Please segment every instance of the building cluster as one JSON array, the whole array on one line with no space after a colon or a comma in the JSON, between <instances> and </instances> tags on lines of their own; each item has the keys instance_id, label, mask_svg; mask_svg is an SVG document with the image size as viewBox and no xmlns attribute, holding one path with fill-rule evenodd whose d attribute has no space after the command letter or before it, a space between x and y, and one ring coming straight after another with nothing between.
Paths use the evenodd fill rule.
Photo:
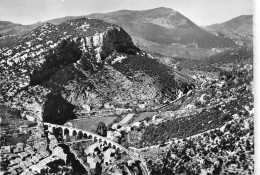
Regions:
<instances>
[{"instance_id":1,"label":"building cluster","mask_svg":"<svg viewBox=\"0 0 260 175\"><path fill-rule=\"evenodd\" d=\"M77 155L77 156L87 168L88 173L92 174L95 173L105 174L106 173L111 174L112 172L122 174L122 171L125 171L130 172L131 167L134 166L134 161L126 152L122 151L105 143L97 143L99 142L94 143L91 141L85 141L80 144L76 143L74 143L70 146L72 150L73 153ZM127 163L131 162L132 164L130 165ZM120 167L124 165L124 163L126 167Z\"/></svg>"},{"instance_id":2,"label":"building cluster","mask_svg":"<svg viewBox=\"0 0 260 175\"><path fill-rule=\"evenodd\" d=\"M48 164L56 160L61 159L66 160L66 156L65 158L63 153L62 155L58 149L62 149L57 146L58 142L55 136L51 134L46 132L46 131L43 127L39 126L29 128L21 125L20 130L25 131L30 131L30 136L25 143L18 143L15 145L1 146L1 155L0 159L1 171L2 174L13 174L11 175L19 174L26 175L35 174L39 174L50 171ZM55 154L59 153L58 155Z\"/></svg>"},{"instance_id":3,"label":"building cluster","mask_svg":"<svg viewBox=\"0 0 260 175\"><path fill-rule=\"evenodd\" d=\"M212 51L216 53L220 53L226 50L227 49L221 48L211 48L211 52Z\"/></svg>"},{"instance_id":4,"label":"building cluster","mask_svg":"<svg viewBox=\"0 0 260 175\"><path fill-rule=\"evenodd\" d=\"M11 117L9 118L11 119L1 118L0 118L2 121L0 125L0 138L1 142L0 146L12 144L12 142L21 142L28 137L30 131L29 128L30 128L37 125L36 123L27 121L22 119Z\"/></svg>"},{"instance_id":5,"label":"building cluster","mask_svg":"<svg viewBox=\"0 0 260 175\"><path fill-rule=\"evenodd\" d=\"M190 138L184 139L174 139L165 152L160 155L149 155L146 161L148 162L148 167L156 174L164 172L180 174L224 174L253 174L254 162L253 157L254 153L253 130L251 130L253 126L251 117L242 119L240 117L236 117L230 122L229 122L219 130L214 130L200 134Z\"/></svg>"}]
</instances>

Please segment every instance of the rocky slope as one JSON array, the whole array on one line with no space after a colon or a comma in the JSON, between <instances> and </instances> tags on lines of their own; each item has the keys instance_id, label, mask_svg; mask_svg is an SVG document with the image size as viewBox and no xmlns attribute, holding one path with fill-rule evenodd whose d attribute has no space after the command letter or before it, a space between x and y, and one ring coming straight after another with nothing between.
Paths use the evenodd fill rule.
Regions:
<instances>
[{"instance_id":1,"label":"rocky slope","mask_svg":"<svg viewBox=\"0 0 260 175\"><path fill-rule=\"evenodd\" d=\"M22 36L6 37L0 38L0 71L1 103L22 110L22 116L30 120L41 120L56 123L58 122L63 123L67 120L76 117L72 111L75 107L88 106L95 109L102 108L104 103L108 102L119 107L125 107L127 106L136 107L140 104L146 103L147 106L153 106L161 102L166 99L173 99L177 97L179 90L186 91L190 88L194 87L192 79L182 75L177 78L174 76L178 71L160 66L160 63L150 58L143 52L134 45L131 38L121 27L98 20L92 19L80 18L55 25L47 23ZM161 70L154 74L149 66L154 68L159 67ZM137 68L136 63L141 60L142 67ZM125 61L132 64L126 64Z\"/></svg>"}]
</instances>

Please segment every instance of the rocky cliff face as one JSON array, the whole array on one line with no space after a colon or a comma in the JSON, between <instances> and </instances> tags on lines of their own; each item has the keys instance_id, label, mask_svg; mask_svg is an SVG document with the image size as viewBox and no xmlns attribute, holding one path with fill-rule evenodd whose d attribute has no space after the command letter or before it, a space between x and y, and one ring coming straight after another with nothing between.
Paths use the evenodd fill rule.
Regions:
<instances>
[{"instance_id":1,"label":"rocky cliff face","mask_svg":"<svg viewBox=\"0 0 260 175\"><path fill-rule=\"evenodd\" d=\"M1 76L0 80L1 94L0 94L2 102L9 106L20 109L24 117L30 120L40 120L57 123L56 121L64 121L74 117L72 111L76 106L88 105L94 108L100 108L106 102L110 102L116 105L121 106L128 105L133 106L144 102L151 105L158 103L165 96L162 92L165 86L177 84L165 84L156 81L161 75L156 77L141 70L136 70L134 74L128 74L120 69L123 59L135 61L137 57L132 56L148 57L134 45L130 36L121 27L98 20L82 18L70 21L66 21L60 25L46 24L20 37L12 38L0 38L0 72ZM175 97L176 93L170 93L170 96ZM166 75L170 75L169 71L165 71ZM174 78L170 82L176 82ZM117 63L117 67L112 66ZM176 86L177 89L182 86Z\"/></svg>"},{"instance_id":2,"label":"rocky cliff face","mask_svg":"<svg viewBox=\"0 0 260 175\"><path fill-rule=\"evenodd\" d=\"M9 105L22 109L24 116L31 120L34 118L38 120L43 120L42 115L46 116L46 118L53 117L50 111L55 110L49 104L53 103L53 98L47 95L52 93L49 89L39 85L41 84L62 68L73 63L80 62L85 71L98 71L103 65L106 57L115 51L129 53L135 53L139 50L133 44L130 36L123 30L120 27L97 20L85 19L86 18L71 21L67 21L57 26L50 24L46 24L37 28L29 33L9 42L1 41L1 46L0 50L1 58L0 70L1 76L1 97L3 101ZM66 104L61 97L55 97L55 102L59 104Z\"/></svg>"}]
</instances>

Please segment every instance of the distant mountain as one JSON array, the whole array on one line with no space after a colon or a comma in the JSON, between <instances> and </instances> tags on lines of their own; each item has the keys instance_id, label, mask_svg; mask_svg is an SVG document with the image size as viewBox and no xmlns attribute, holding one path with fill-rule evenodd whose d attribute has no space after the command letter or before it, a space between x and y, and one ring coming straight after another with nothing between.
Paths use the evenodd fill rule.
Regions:
<instances>
[{"instance_id":1,"label":"distant mountain","mask_svg":"<svg viewBox=\"0 0 260 175\"><path fill-rule=\"evenodd\" d=\"M218 31L233 33L236 33L248 35L253 35L253 15L243 15L236 17L223 23L218 24L214 24L207 27L210 29L212 29Z\"/></svg>"},{"instance_id":2,"label":"distant mountain","mask_svg":"<svg viewBox=\"0 0 260 175\"><path fill-rule=\"evenodd\" d=\"M3 35L21 35L26 33L40 25L38 23L31 25L25 25L14 23L7 21L0 21L0 36Z\"/></svg>"},{"instance_id":3,"label":"distant mountain","mask_svg":"<svg viewBox=\"0 0 260 175\"><path fill-rule=\"evenodd\" d=\"M53 19L43 23L59 24L67 20L83 17L87 17L104 20L108 22L116 24L121 26L132 36L138 37L145 40L158 43L163 44L169 45L174 43L179 44L187 45L193 47L208 48L217 47L221 47L219 48L234 46L234 42L228 39L221 37L216 36L206 31L184 16L178 12L168 8L161 7L153 9L140 11L128 10L122 10L109 13L98 13L77 17L73 16L69 16L60 18ZM12 26L8 26L4 31L0 30L0 35L1 33L8 34L22 34L26 32L31 29L35 28L40 25L33 25L25 26L18 24Z\"/></svg>"},{"instance_id":4,"label":"distant mountain","mask_svg":"<svg viewBox=\"0 0 260 175\"><path fill-rule=\"evenodd\" d=\"M92 18L99 19L122 26L131 36L135 44L142 49L148 52L155 53L159 53L168 56L180 57L192 59L199 59L207 57L216 53L210 49L213 48L217 48L234 47L235 45L234 41L225 37L213 35L211 31L207 31L198 26L193 22L178 12L168 8L161 7L161 8L140 11L124 10L102 14L98 13L83 16ZM53 24L58 24L65 20L79 18L72 16L59 18L46 21Z\"/></svg>"},{"instance_id":5,"label":"distant mountain","mask_svg":"<svg viewBox=\"0 0 260 175\"><path fill-rule=\"evenodd\" d=\"M24 25L5 22L0 29L0 35L17 35L19 36L29 32L30 30L34 29L42 24L49 23L56 25L58 25L67 20L71 20L84 17L100 19L120 26L130 34L135 44L142 49L148 52L165 54L166 56L183 57L183 58L198 59L205 58L215 53L210 48L217 48L236 47L234 41L225 37L215 35L210 31L208 31L198 26L193 22L178 12L168 8L161 7L153 9L140 11L128 10L123 10L107 13L98 13L81 16L69 16L55 19L31 25ZM15 40L16 38L12 36L11 40Z\"/></svg>"},{"instance_id":6,"label":"distant mountain","mask_svg":"<svg viewBox=\"0 0 260 175\"><path fill-rule=\"evenodd\" d=\"M160 7L162 8L155 8L155 9L139 11L125 10L102 14L94 14L88 15L88 17L100 19L122 26L130 35L139 37L146 40L159 43L168 45L176 43L180 44L189 45L194 45L203 48L207 48L218 47L222 48L225 47L234 46L234 44L231 40L224 38L215 36L199 27L193 22L178 12L168 8Z\"/></svg>"},{"instance_id":7,"label":"distant mountain","mask_svg":"<svg viewBox=\"0 0 260 175\"><path fill-rule=\"evenodd\" d=\"M209 30L214 32L218 35L225 35L235 40L247 42L252 42L253 36L253 15L242 15L237 17L236 17L223 23L217 24L215 24L205 27Z\"/></svg>"},{"instance_id":8,"label":"distant mountain","mask_svg":"<svg viewBox=\"0 0 260 175\"><path fill-rule=\"evenodd\" d=\"M107 13L97 13L83 16L97 19L101 19L108 22L122 26L131 36L135 44L142 49L148 52L155 53L160 53L169 56L180 57L192 59L199 59L207 57L215 53L210 48L217 48L234 47L235 45L234 41L224 37L214 35L211 31L207 31L198 26L193 22L178 12L168 8L160 7L162 8L158 8L147 10L138 11L130 10L123 10ZM70 16L69 17L59 18L46 21L53 24L58 24L65 20L79 18Z\"/></svg>"}]
</instances>

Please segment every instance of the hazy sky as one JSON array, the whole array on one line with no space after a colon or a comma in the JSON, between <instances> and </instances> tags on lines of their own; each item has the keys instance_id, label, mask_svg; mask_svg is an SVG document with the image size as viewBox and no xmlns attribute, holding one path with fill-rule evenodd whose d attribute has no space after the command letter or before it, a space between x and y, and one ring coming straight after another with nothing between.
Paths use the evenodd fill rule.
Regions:
<instances>
[{"instance_id":1,"label":"hazy sky","mask_svg":"<svg viewBox=\"0 0 260 175\"><path fill-rule=\"evenodd\" d=\"M199 25L206 25L223 22L237 16L247 14L252 14L253 8L252 0L0 0L0 20L12 21L13 22L25 24L31 24L40 21L44 21L59 17L85 15L92 13L96 13L109 12L123 9L140 10L149 9L159 7L169 7L181 13Z\"/></svg>"}]
</instances>

